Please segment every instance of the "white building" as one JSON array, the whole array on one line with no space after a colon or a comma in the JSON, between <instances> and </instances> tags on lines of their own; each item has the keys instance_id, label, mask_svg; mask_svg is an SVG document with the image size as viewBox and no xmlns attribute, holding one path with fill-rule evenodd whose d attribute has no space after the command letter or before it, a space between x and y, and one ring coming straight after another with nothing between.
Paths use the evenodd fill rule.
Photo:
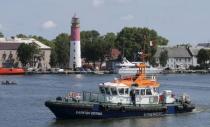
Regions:
<instances>
[{"instance_id":1,"label":"white building","mask_svg":"<svg viewBox=\"0 0 210 127\"><path fill-rule=\"evenodd\" d=\"M35 56L34 57L34 65L30 65L30 67L41 68L45 69L50 68L50 63L49 65L50 60L51 48L36 40L32 38L13 38L9 39L5 38L0 38L0 67L10 67L14 66L21 67L20 61L18 59L17 54L17 50L18 48L22 43L29 44L33 43L34 44L40 49L40 53Z\"/></svg>"},{"instance_id":2,"label":"white building","mask_svg":"<svg viewBox=\"0 0 210 127\"><path fill-rule=\"evenodd\" d=\"M160 55L161 52L165 50L168 52L168 58L167 63L165 67L168 67L172 69L186 69L193 65L193 60L191 55L189 51L186 47L182 46L178 46L174 47L158 47L155 55L156 63L160 63L159 59Z\"/></svg>"}]
</instances>

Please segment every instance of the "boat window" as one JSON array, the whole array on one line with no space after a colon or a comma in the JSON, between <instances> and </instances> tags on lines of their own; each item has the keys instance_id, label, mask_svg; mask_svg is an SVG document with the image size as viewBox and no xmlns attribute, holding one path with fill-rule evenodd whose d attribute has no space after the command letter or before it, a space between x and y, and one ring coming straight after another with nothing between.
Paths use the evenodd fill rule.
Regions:
<instances>
[{"instance_id":1,"label":"boat window","mask_svg":"<svg viewBox=\"0 0 210 127\"><path fill-rule=\"evenodd\" d=\"M118 90L120 95L124 95L124 88L119 88Z\"/></svg>"},{"instance_id":2,"label":"boat window","mask_svg":"<svg viewBox=\"0 0 210 127\"><path fill-rule=\"evenodd\" d=\"M135 94L138 95L139 95L139 90L135 90Z\"/></svg>"},{"instance_id":3,"label":"boat window","mask_svg":"<svg viewBox=\"0 0 210 127\"><path fill-rule=\"evenodd\" d=\"M111 94L110 91L108 87L105 87L106 94L109 95Z\"/></svg>"},{"instance_id":4,"label":"boat window","mask_svg":"<svg viewBox=\"0 0 210 127\"><path fill-rule=\"evenodd\" d=\"M154 92L158 92L156 88L153 88Z\"/></svg>"},{"instance_id":5,"label":"boat window","mask_svg":"<svg viewBox=\"0 0 210 127\"><path fill-rule=\"evenodd\" d=\"M101 93L104 94L105 94L105 91L104 87L99 87Z\"/></svg>"},{"instance_id":6,"label":"boat window","mask_svg":"<svg viewBox=\"0 0 210 127\"><path fill-rule=\"evenodd\" d=\"M112 87L111 89L112 95L117 95L117 91L115 87Z\"/></svg>"},{"instance_id":7,"label":"boat window","mask_svg":"<svg viewBox=\"0 0 210 127\"><path fill-rule=\"evenodd\" d=\"M128 94L128 88L125 89L125 94Z\"/></svg>"},{"instance_id":8,"label":"boat window","mask_svg":"<svg viewBox=\"0 0 210 127\"><path fill-rule=\"evenodd\" d=\"M146 95L152 95L151 90L152 89L146 89Z\"/></svg>"},{"instance_id":9,"label":"boat window","mask_svg":"<svg viewBox=\"0 0 210 127\"><path fill-rule=\"evenodd\" d=\"M141 89L141 95L145 95L145 89Z\"/></svg>"}]
</instances>

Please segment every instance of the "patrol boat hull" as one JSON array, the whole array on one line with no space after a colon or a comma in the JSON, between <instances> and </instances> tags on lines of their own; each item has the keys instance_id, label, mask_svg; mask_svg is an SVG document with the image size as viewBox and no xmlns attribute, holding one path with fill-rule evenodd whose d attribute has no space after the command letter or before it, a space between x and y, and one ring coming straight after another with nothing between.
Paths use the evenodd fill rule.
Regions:
<instances>
[{"instance_id":1,"label":"patrol boat hull","mask_svg":"<svg viewBox=\"0 0 210 127\"><path fill-rule=\"evenodd\" d=\"M161 104L157 105L135 105L137 106L131 105L114 104L104 103L103 104L97 103L77 102L74 103L72 102L52 101L46 101L45 104L49 109L53 112L57 119L103 119L112 118L133 117L151 117L164 116L168 114L172 114L190 112L195 108L192 104L183 104L179 103L175 104L169 104L165 105Z\"/></svg>"}]
</instances>

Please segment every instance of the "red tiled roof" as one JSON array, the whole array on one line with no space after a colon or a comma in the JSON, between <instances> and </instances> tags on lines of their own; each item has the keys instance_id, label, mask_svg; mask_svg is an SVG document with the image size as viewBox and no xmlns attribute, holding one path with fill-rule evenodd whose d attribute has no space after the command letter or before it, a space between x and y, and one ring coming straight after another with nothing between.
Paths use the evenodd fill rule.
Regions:
<instances>
[{"instance_id":1,"label":"red tiled roof","mask_svg":"<svg viewBox=\"0 0 210 127\"><path fill-rule=\"evenodd\" d=\"M111 57L114 58L118 58L118 56L122 53L117 49L113 48L112 50L111 48Z\"/></svg>"},{"instance_id":2,"label":"red tiled roof","mask_svg":"<svg viewBox=\"0 0 210 127\"><path fill-rule=\"evenodd\" d=\"M21 44L22 43L8 43L0 42L0 50L17 50L18 48Z\"/></svg>"}]
</instances>

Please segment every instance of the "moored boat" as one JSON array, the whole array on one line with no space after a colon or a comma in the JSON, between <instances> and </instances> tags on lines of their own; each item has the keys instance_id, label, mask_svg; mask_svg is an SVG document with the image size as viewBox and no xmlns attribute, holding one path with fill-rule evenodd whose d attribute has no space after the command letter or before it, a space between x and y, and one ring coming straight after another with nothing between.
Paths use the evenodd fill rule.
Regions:
<instances>
[{"instance_id":1,"label":"moored boat","mask_svg":"<svg viewBox=\"0 0 210 127\"><path fill-rule=\"evenodd\" d=\"M137 75L133 76L122 77L118 79L114 79L113 81L99 84L99 93L87 92L80 92L82 93L75 92L71 92L63 97L58 97L54 100L45 101L45 105L55 114L56 118L83 119L96 119L110 118L129 117L137 116L146 117L152 117L163 116L169 114L175 114L179 113L192 112L195 107L192 103L188 95L183 95L179 97L175 97L174 93L170 90L163 90L163 92L158 93L159 84L154 76L147 77L145 73L146 65L142 63L137 65L139 69Z\"/></svg>"},{"instance_id":2,"label":"moored boat","mask_svg":"<svg viewBox=\"0 0 210 127\"><path fill-rule=\"evenodd\" d=\"M139 68L135 66L137 65L135 64L139 64L143 62L131 62L129 61L125 58L123 58L122 62L115 65L114 73L122 75L134 75L138 72ZM147 64L146 67L145 72L148 74L158 74L163 72L163 69L162 69L158 67L152 67L151 65Z\"/></svg>"},{"instance_id":3,"label":"moored boat","mask_svg":"<svg viewBox=\"0 0 210 127\"><path fill-rule=\"evenodd\" d=\"M14 75L21 74L25 74L25 70L22 68L0 68L0 75Z\"/></svg>"}]
</instances>

